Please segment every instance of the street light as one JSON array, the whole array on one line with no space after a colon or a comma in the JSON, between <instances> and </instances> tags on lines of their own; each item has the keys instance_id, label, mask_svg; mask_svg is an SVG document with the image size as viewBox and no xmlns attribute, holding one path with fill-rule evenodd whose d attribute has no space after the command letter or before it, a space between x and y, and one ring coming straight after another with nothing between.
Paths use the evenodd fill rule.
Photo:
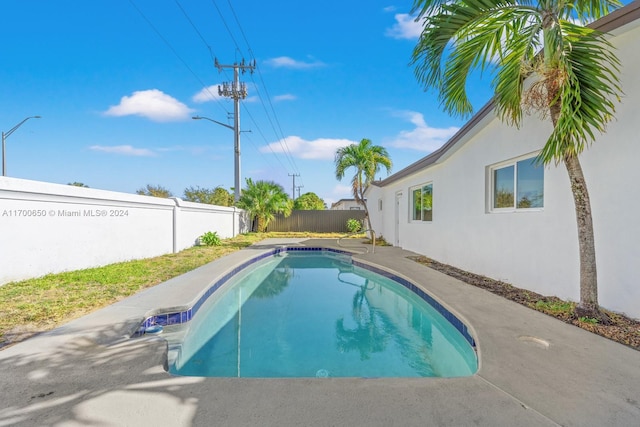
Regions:
<instances>
[{"instance_id":1,"label":"street light","mask_svg":"<svg viewBox=\"0 0 640 427\"><path fill-rule=\"evenodd\" d=\"M204 119L220 125L230 129L234 131L234 198L235 202L238 202L240 195L240 141L239 137L240 133L239 126L239 120L236 113L236 117L234 121L235 126L231 126L221 122L212 119L207 117L199 116L193 116L192 119L197 120Z\"/></svg>"},{"instance_id":2,"label":"street light","mask_svg":"<svg viewBox=\"0 0 640 427\"><path fill-rule=\"evenodd\" d=\"M6 176L6 159L5 142L8 137L14 132L24 123L28 120L32 118L37 118L38 120L42 116L31 116L26 118L12 128L6 132L2 131L2 176Z\"/></svg>"},{"instance_id":3,"label":"street light","mask_svg":"<svg viewBox=\"0 0 640 427\"><path fill-rule=\"evenodd\" d=\"M220 125L228 128L234 130L234 127L218 121L211 119L207 117L197 116L193 116L192 119L197 120L205 119Z\"/></svg>"}]
</instances>

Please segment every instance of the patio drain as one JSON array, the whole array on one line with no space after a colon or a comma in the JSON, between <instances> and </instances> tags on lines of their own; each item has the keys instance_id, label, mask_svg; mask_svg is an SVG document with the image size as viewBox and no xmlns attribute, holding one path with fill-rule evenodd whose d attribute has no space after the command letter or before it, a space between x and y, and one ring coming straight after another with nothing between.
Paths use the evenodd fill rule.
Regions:
<instances>
[{"instance_id":1,"label":"patio drain","mask_svg":"<svg viewBox=\"0 0 640 427\"><path fill-rule=\"evenodd\" d=\"M539 348L546 349L548 349L550 345L549 342L543 339L537 337L522 335L524 336L519 336L518 339L519 340L527 344L533 345Z\"/></svg>"}]
</instances>

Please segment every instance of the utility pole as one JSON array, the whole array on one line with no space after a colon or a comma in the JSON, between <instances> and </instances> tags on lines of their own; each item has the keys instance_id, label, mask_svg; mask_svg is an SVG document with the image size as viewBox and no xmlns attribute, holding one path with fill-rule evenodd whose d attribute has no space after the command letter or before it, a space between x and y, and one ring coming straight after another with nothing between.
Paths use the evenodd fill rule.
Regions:
<instances>
[{"instance_id":1,"label":"utility pole","mask_svg":"<svg viewBox=\"0 0 640 427\"><path fill-rule=\"evenodd\" d=\"M300 196L300 189L305 187L303 186L296 186L296 187L298 194L298 199Z\"/></svg>"},{"instance_id":2,"label":"utility pole","mask_svg":"<svg viewBox=\"0 0 640 427\"><path fill-rule=\"evenodd\" d=\"M248 70L252 73L256 66L255 59L252 63L246 64L243 58L242 63L235 63L231 65L219 64L216 57L214 62L217 69L221 72L223 68L233 68L234 72L234 82L224 82L222 86L218 85L218 92L220 96L228 97L234 99L234 167L235 171L234 176L234 198L237 203L240 197L240 177L241 173L240 168L240 99L245 99L247 95L247 91L246 84L239 81L239 76L240 70L243 74Z\"/></svg>"},{"instance_id":3,"label":"utility pole","mask_svg":"<svg viewBox=\"0 0 640 427\"><path fill-rule=\"evenodd\" d=\"M292 197L295 202L295 193L296 187L295 182L295 178L301 176L298 174L288 174L288 176L292 176L293 178L292 193Z\"/></svg>"}]
</instances>

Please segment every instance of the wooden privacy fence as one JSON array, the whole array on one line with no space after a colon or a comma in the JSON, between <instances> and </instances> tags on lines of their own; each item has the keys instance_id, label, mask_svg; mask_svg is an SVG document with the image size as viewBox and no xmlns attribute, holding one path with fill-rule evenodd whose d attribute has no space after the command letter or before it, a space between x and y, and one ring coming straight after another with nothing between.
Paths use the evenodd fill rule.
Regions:
<instances>
[{"instance_id":1,"label":"wooden privacy fence","mask_svg":"<svg viewBox=\"0 0 640 427\"><path fill-rule=\"evenodd\" d=\"M341 232L348 233L349 231L346 226L347 220L352 218L362 221L365 217L365 210L294 210L289 217L285 217L279 213L269 224L266 231L273 232Z\"/></svg>"}]
</instances>

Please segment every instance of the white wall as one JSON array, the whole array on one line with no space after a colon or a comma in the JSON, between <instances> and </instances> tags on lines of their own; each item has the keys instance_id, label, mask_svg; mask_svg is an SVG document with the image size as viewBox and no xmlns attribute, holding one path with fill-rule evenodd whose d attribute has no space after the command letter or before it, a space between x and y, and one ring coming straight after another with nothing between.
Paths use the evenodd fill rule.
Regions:
<instances>
[{"instance_id":1,"label":"white wall","mask_svg":"<svg viewBox=\"0 0 640 427\"><path fill-rule=\"evenodd\" d=\"M563 164L546 166L544 180L544 209L491 214L487 209L488 181L487 166L538 151L544 144L551 130L551 124L529 116L519 130L502 123L491 114L473 128L451 153L419 172L381 187L372 187L367 194L374 229L389 242L398 242L400 246L448 264L547 295L554 295L575 301L579 301L579 259L575 213L569 181ZM631 24L635 26L612 40L622 61L622 85L625 95L616 112L616 119L580 157L590 193L593 213L599 286L599 301L602 306L640 318L640 290L636 266L640 258L640 226L636 217L640 209L640 193L637 188L640 177L640 110L637 103L640 98L640 58L636 54L640 31L637 24ZM410 187L433 181L433 218L431 222L409 222ZM397 192L402 192L399 208L399 235L395 231L395 198ZM378 210L378 199L383 200L383 211Z\"/></svg>"},{"instance_id":2,"label":"white wall","mask_svg":"<svg viewBox=\"0 0 640 427\"><path fill-rule=\"evenodd\" d=\"M115 262L151 257L179 251L194 245L197 237L208 231L216 231L222 238L231 237L246 231L243 211L231 208L185 202L178 199L166 199L4 177L0 177L0 284L57 272L100 266Z\"/></svg>"},{"instance_id":3,"label":"white wall","mask_svg":"<svg viewBox=\"0 0 640 427\"><path fill-rule=\"evenodd\" d=\"M249 230L244 220L244 216L240 214L240 210L234 207L227 207L196 203L184 201L177 198L173 198L178 209L176 209L176 251L178 251L194 245L196 238L208 231L215 232L222 238L228 238Z\"/></svg>"}]
</instances>

